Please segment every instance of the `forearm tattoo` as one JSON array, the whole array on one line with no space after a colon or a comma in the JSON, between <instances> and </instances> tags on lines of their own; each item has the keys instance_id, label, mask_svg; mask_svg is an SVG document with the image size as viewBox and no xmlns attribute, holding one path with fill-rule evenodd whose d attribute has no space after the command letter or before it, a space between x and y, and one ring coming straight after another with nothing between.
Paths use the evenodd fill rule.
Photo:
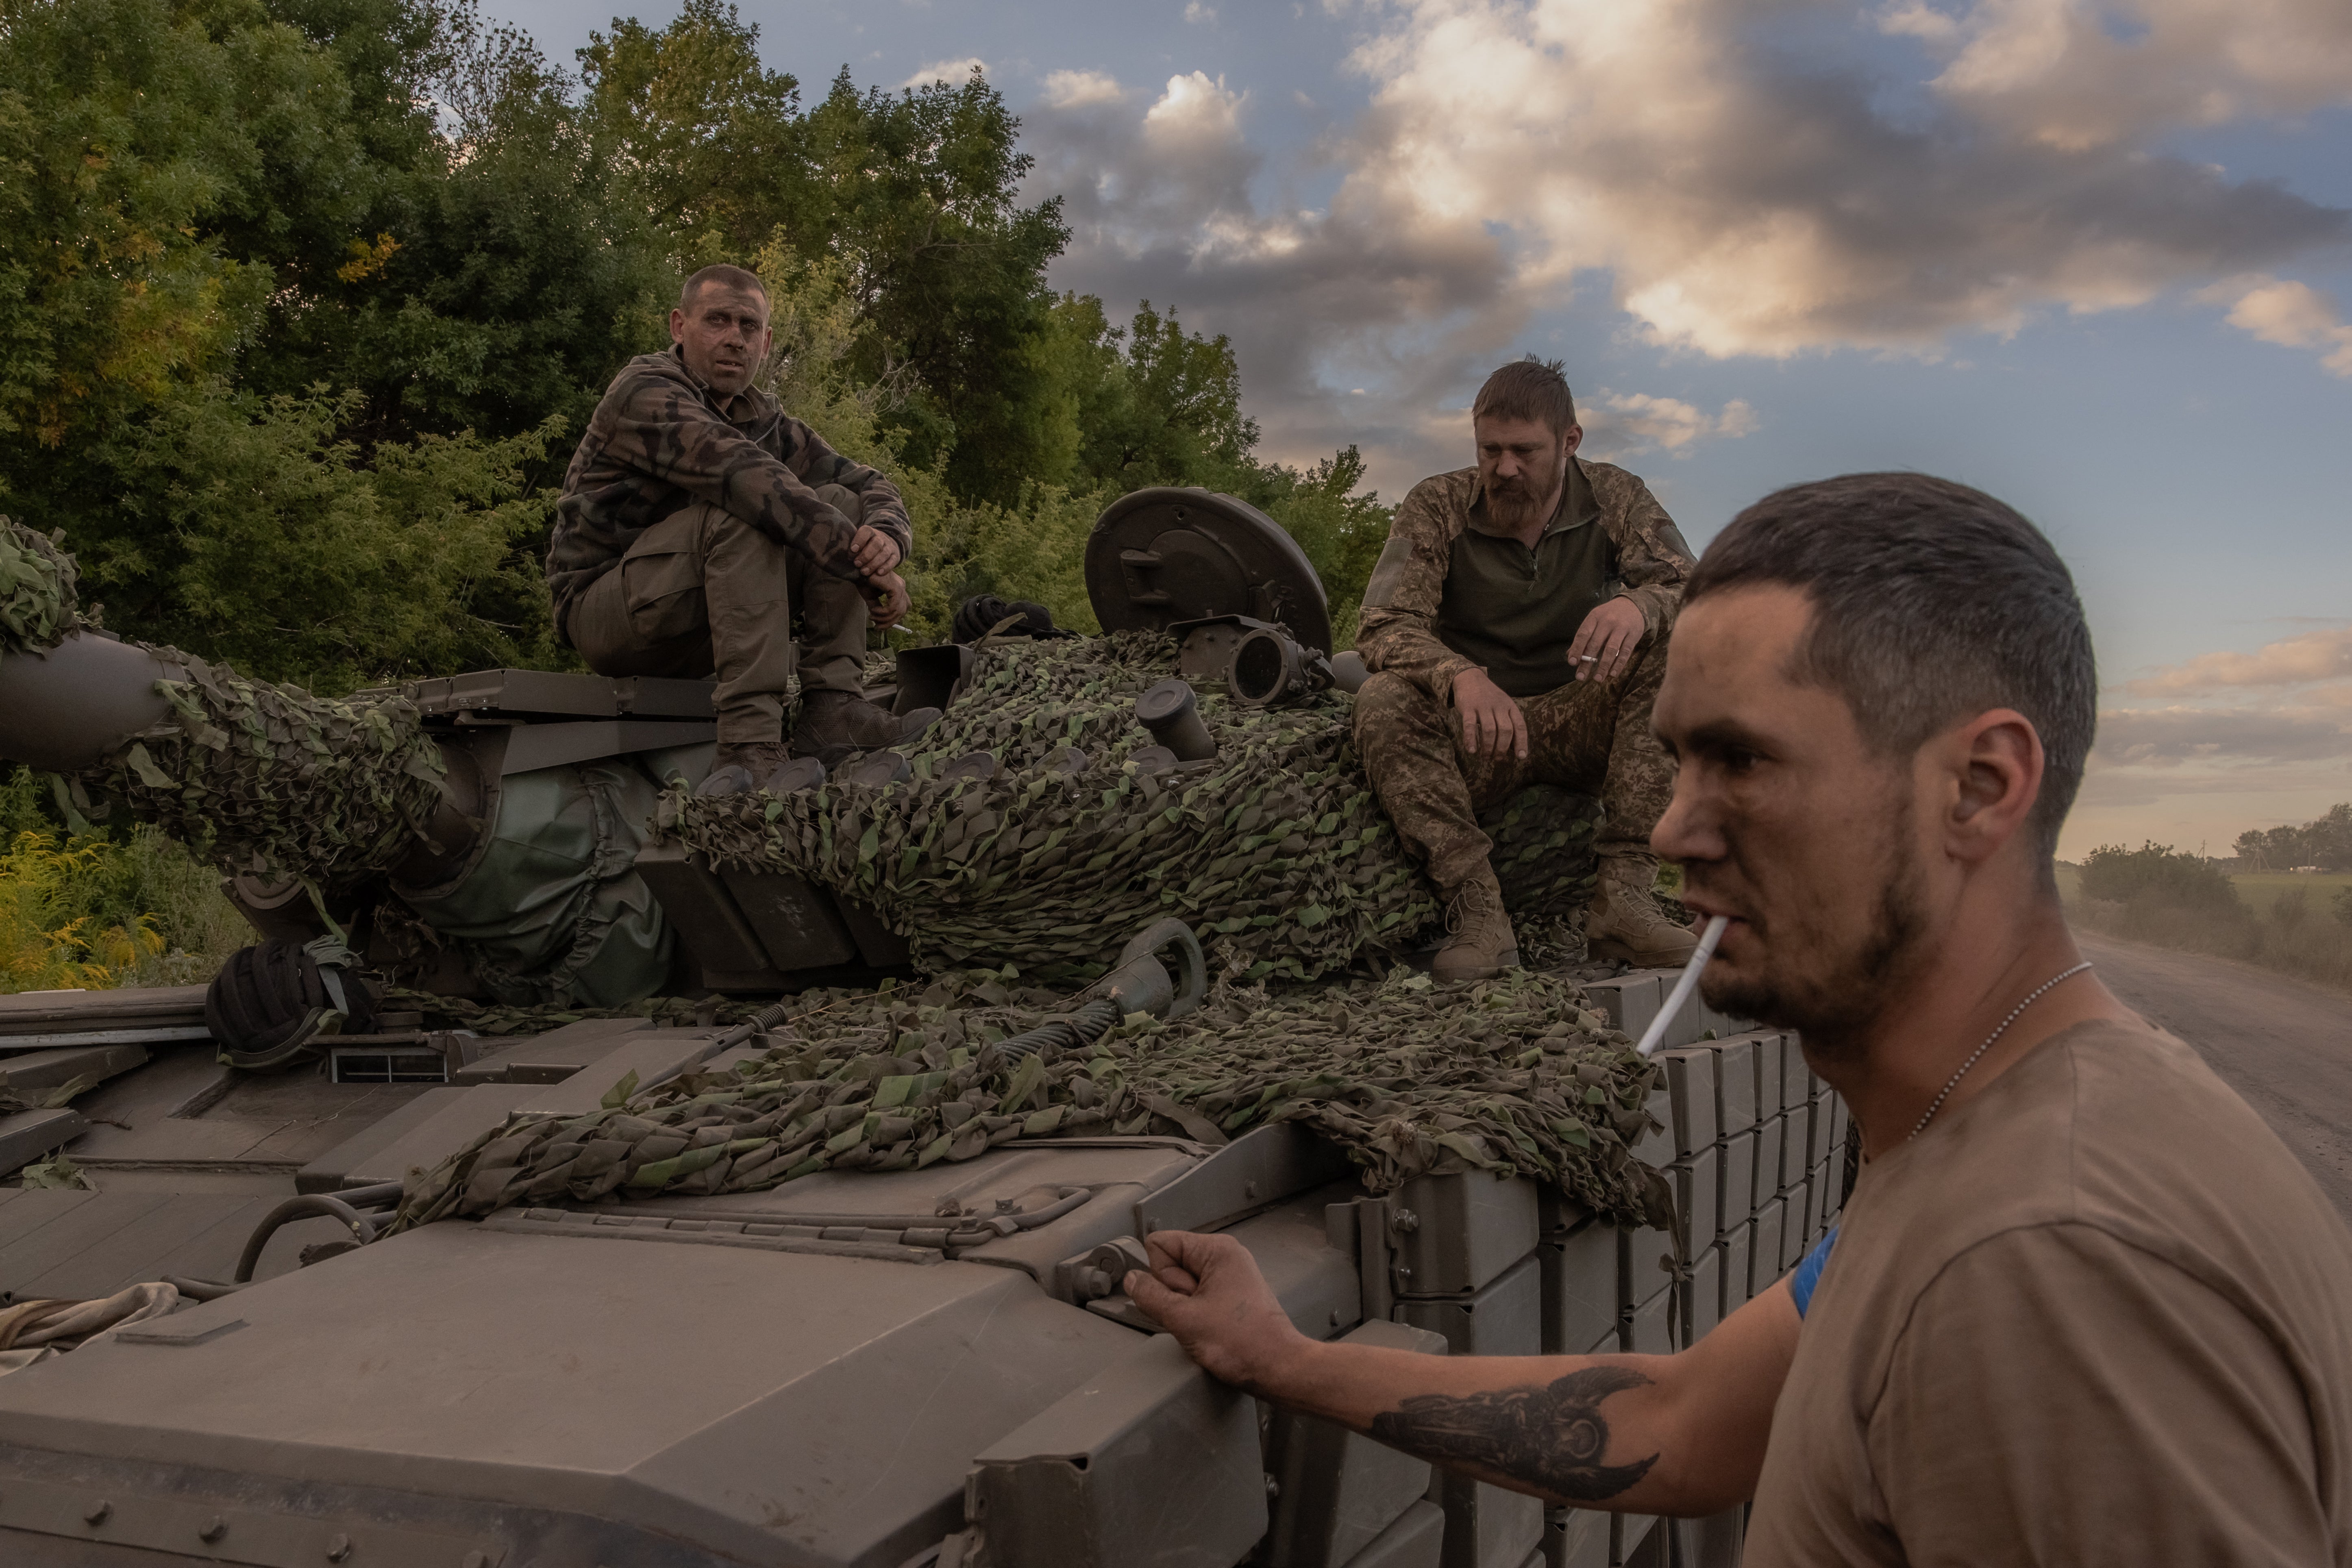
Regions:
<instances>
[{"instance_id":1,"label":"forearm tattoo","mask_svg":"<svg viewBox=\"0 0 2352 1568\"><path fill-rule=\"evenodd\" d=\"M1651 1384L1649 1377L1622 1366L1598 1365L1570 1373L1549 1384L1489 1391L1469 1395L1417 1395L1373 1417L1370 1434L1384 1443L1443 1464L1474 1464L1535 1486L1570 1502L1593 1502L1614 1497L1640 1480L1660 1456L1654 1454L1633 1463L1609 1467L1601 1462L1608 1447L1611 1431L1599 1408L1608 1394Z\"/></svg>"}]
</instances>

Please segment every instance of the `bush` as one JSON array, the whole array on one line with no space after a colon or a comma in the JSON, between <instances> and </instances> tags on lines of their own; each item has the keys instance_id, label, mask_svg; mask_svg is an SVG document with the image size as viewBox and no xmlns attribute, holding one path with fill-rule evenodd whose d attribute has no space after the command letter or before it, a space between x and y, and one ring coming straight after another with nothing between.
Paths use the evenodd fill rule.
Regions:
<instances>
[{"instance_id":1,"label":"bush","mask_svg":"<svg viewBox=\"0 0 2352 1568\"><path fill-rule=\"evenodd\" d=\"M2146 842L2138 850L2106 845L2091 850L2082 866L2082 895L2084 899L2126 905L2151 905L2217 914L2244 915L2248 912L2230 877L2203 858Z\"/></svg>"},{"instance_id":2,"label":"bush","mask_svg":"<svg viewBox=\"0 0 2352 1568\"><path fill-rule=\"evenodd\" d=\"M234 950L254 939L250 928L220 890L218 872L179 844L149 826L68 837L51 821L47 785L31 769L16 768L0 777L0 994L28 990L191 984L207 979Z\"/></svg>"},{"instance_id":3,"label":"bush","mask_svg":"<svg viewBox=\"0 0 2352 1568\"><path fill-rule=\"evenodd\" d=\"M2333 905L2339 923L2314 919L2305 889L2286 889L2267 909L2258 911L2245 904L2229 877L2203 858L2146 843L2137 851L2106 846L2093 851L2082 866L2080 898L2069 912L2080 924L2115 936L2252 963L2274 971L2338 987L2352 987L2352 889L2339 891Z\"/></svg>"}]
</instances>

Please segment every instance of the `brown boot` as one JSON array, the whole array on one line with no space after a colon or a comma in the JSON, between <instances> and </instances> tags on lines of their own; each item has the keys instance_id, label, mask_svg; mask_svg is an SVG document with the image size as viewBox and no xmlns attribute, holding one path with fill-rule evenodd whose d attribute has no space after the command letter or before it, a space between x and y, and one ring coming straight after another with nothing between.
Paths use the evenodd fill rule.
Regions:
<instances>
[{"instance_id":1,"label":"brown boot","mask_svg":"<svg viewBox=\"0 0 2352 1568\"><path fill-rule=\"evenodd\" d=\"M1599 888L1586 917L1585 935L1590 951L1597 956L1622 960L1642 968L1676 967L1686 963L1696 948L1697 937L1687 928L1671 920L1658 906L1653 894L1657 865L1646 857L1612 856L1599 861Z\"/></svg>"},{"instance_id":2,"label":"brown boot","mask_svg":"<svg viewBox=\"0 0 2352 1568\"><path fill-rule=\"evenodd\" d=\"M746 792L783 765L789 754L782 741L736 743L721 742L717 746L710 772L694 792L698 797L710 798Z\"/></svg>"},{"instance_id":3,"label":"brown boot","mask_svg":"<svg viewBox=\"0 0 2352 1568\"><path fill-rule=\"evenodd\" d=\"M1450 983L1486 979L1519 963L1515 933L1503 905L1498 884L1490 871L1454 889L1448 899L1445 915L1449 937L1436 953L1431 972L1433 980Z\"/></svg>"},{"instance_id":4,"label":"brown boot","mask_svg":"<svg viewBox=\"0 0 2352 1568\"><path fill-rule=\"evenodd\" d=\"M819 689L803 692L801 718L791 737L791 749L795 755L815 756L890 747L920 734L939 715L939 710L929 708L902 717L845 691Z\"/></svg>"}]
</instances>

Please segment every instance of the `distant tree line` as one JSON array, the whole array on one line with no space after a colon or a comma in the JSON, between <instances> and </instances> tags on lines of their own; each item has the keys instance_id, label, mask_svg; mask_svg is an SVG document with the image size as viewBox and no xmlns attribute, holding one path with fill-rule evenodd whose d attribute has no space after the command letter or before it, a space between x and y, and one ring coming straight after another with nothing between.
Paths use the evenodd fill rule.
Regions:
<instances>
[{"instance_id":1,"label":"distant tree line","mask_svg":"<svg viewBox=\"0 0 2352 1568\"><path fill-rule=\"evenodd\" d=\"M2239 860L2252 869L2283 870L2309 866L2326 871L2352 871L2352 803L2338 803L2323 816L2299 826L2249 830L2240 835L2234 845Z\"/></svg>"},{"instance_id":2,"label":"distant tree line","mask_svg":"<svg viewBox=\"0 0 2352 1568\"><path fill-rule=\"evenodd\" d=\"M719 0L694 0L664 29L617 19L564 70L515 30L483 26L467 0L0 0L0 510L65 534L113 628L329 689L483 663L558 664L539 568L553 493L588 413L624 359L667 344L662 321L682 275L714 258L755 263L778 296L777 392L839 445L906 477L921 538L913 570L919 630L937 632L962 594L986 590L1045 598L1064 619L1088 625L1077 563L1087 524L1109 498L1146 484L1197 484L1240 493L1289 527L1324 575L1343 635L1388 523L1352 447L1303 471L1259 460L1231 346L1146 303L1122 326L1098 299L1051 292L1045 269L1067 241L1057 199L1021 205L1018 121L982 79L897 93L858 88L844 69L816 100L759 59L756 31Z\"/></svg>"}]
</instances>

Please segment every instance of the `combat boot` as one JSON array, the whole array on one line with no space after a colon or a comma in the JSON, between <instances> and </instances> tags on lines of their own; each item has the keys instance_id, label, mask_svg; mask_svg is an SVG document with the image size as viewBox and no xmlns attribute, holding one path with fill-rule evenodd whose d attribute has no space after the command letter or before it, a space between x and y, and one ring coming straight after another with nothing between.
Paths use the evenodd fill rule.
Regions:
<instances>
[{"instance_id":1,"label":"combat boot","mask_svg":"<svg viewBox=\"0 0 2352 1568\"><path fill-rule=\"evenodd\" d=\"M1439 949L1432 964L1431 976L1438 982L1464 982L1490 978L1505 968L1519 965L1515 932L1503 905L1499 886L1490 870L1454 889L1444 911L1449 937Z\"/></svg>"},{"instance_id":2,"label":"combat boot","mask_svg":"<svg viewBox=\"0 0 2352 1568\"><path fill-rule=\"evenodd\" d=\"M699 797L713 797L747 792L784 764L789 755L785 743L781 741L737 743L722 742L717 746L710 772L694 793Z\"/></svg>"},{"instance_id":3,"label":"combat boot","mask_svg":"<svg viewBox=\"0 0 2352 1568\"><path fill-rule=\"evenodd\" d=\"M901 716L844 691L821 689L803 692L801 717L789 742L793 755L817 757L829 761L854 752L897 746L919 736L940 717L940 710L931 707Z\"/></svg>"},{"instance_id":4,"label":"combat boot","mask_svg":"<svg viewBox=\"0 0 2352 1568\"><path fill-rule=\"evenodd\" d=\"M1656 875L1655 863L1643 857L1606 857L1599 862L1599 888L1586 917L1585 934L1588 949L1594 956L1618 959L1643 968L1680 966L1689 961L1698 940L1689 929L1673 921L1659 907L1652 892Z\"/></svg>"}]
</instances>

